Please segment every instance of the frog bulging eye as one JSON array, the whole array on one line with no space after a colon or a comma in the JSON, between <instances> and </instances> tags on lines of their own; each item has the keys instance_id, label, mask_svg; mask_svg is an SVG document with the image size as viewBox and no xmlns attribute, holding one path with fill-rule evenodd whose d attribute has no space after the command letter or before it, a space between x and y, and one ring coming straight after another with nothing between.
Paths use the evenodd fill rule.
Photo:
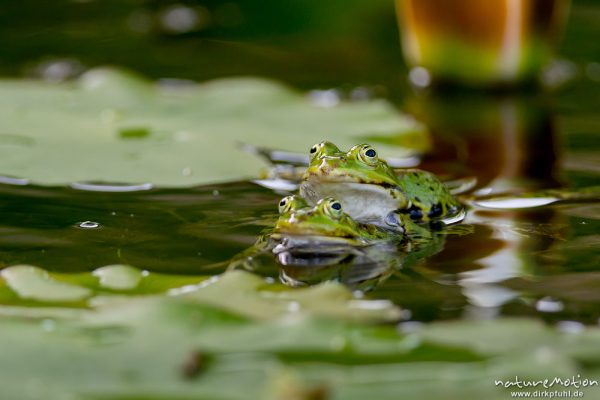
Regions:
<instances>
[{"instance_id":1,"label":"frog bulging eye","mask_svg":"<svg viewBox=\"0 0 600 400\"><path fill-rule=\"evenodd\" d=\"M358 153L360 160L369 165L376 165L378 161L378 156L376 150L371 147L372 146L367 145L363 145L360 149Z\"/></svg>"},{"instance_id":2,"label":"frog bulging eye","mask_svg":"<svg viewBox=\"0 0 600 400\"><path fill-rule=\"evenodd\" d=\"M309 155L311 161L316 159L319 158L321 151L319 151L322 146L322 143L320 143L312 146L309 152L310 153L310 157Z\"/></svg>"},{"instance_id":3,"label":"frog bulging eye","mask_svg":"<svg viewBox=\"0 0 600 400\"><path fill-rule=\"evenodd\" d=\"M279 203L279 214L283 214L287 212L291 209L293 202L293 196L287 196L282 199Z\"/></svg>"},{"instance_id":4,"label":"frog bulging eye","mask_svg":"<svg viewBox=\"0 0 600 400\"><path fill-rule=\"evenodd\" d=\"M318 202L319 206L325 215L337 219L341 218L343 214L342 207L340 202L333 198L326 198Z\"/></svg>"},{"instance_id":5,"label":"frog bulging eye","mask_svg":"<svg viewBox=\"0 0 600 400\"><path fill-rule=\"evenodd\" d=\"M312 146L309 152L311 161L321 158L325 156L332 156L340 152L339 148L334 144L328 141L324 141L319 143Z\"/></svg>"}]
</instances>

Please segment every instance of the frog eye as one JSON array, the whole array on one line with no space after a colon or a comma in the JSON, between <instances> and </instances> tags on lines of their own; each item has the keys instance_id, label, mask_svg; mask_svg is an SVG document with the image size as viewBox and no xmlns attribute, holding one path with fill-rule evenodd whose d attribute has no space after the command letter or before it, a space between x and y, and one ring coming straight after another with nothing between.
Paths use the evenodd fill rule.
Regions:
<instances>
[{"instance_id":1,"label":"frog eye","mask_svg":"<svg viewBox=\"0 0 600 400\"><path fill-rule=\"evenodd\" d=\"M319 202L319 205L325 214L330 217L337 219L341 218L343 214L342 206L340 202L333 198L325 198Z\"/></svg>"},{"instance_id":2,"label":"frog eye","mask_svg":"<svg viewBox=\"0 0 600 400\"><path fill-rule=\"evenodd\" d=\"M363 145L360 149L358 153L360 159L367 164L372 165L373 165L377 164L378 160L378 156L376 150L372 148L372 147L368 145Z\"/></svg>"},{"instance_id":3,"label":"frog eye","mask_svg":"<svg viewBox=\"0 0 600 400\"><path fill-rule=\"evenodd\" d=\"M279 214L283 214L287 212L292 208L293 202L293 196L287 196L282 199L279 203Z\"/></svg>"},{"instance_id":4,"label":"frog eye","mask_svg":"<svg viewBox=\"0 0 600 400\"><path fill-rule=\"evenodd\" d=\"M321 153L321 151L320 151L323 146L323 143L319 143L312 146L309 152L310 152L310 159L311 161L319 157Z\"/></svg>"},{"instance_id":5,"label":"frog eye","mask_svg":"<svg viewBox=\"0 0 600 400\"><path fill-rule=\"evenodd\" d=\"M311 147L310 151L310 160L320 159L322 157L328 155L334 155L335 153L340 152L339 148L333 143L327 141L323 141Z\"/></svg>"}]
</instances>

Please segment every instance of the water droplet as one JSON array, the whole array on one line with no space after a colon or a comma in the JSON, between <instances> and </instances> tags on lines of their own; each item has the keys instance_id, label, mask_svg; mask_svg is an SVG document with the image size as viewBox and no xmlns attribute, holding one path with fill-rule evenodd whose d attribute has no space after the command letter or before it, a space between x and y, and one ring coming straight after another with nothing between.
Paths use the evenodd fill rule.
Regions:
<instances>
[{"instance_id":1,"label":"water droplet","mask_svg":"<svg viewBox=\"0 0 600 400\"><path fill-rule=\"evenodd\" d=\"M553 313L562 311L564 308L564 304L560 301L554 299L550 297L545 297L540 299L536 303L536 309L541 312Z\"/></svg>"},{"instance_id":2,"label":"water droplet","mask_svg":"<svg viewBox=\"0 0 600 400\"><path fill-rule=\"evenodd\" d=\"M100 226L101 225L97 222L91 221L85 221L80 223L77 225L81 228L88 229L99 228Z\"/></svg>"},{"instance_id":3,"label":"water droplet","mask_svg":"<svg viewBox=\"0 0 600 400\"><path fill-rule=\"evenodd\" d=\"M275 283L275 279L271 277L267 277L264 279L266 283L271 284Z\"/></svg>"},{"instance_id":4,"label":"water droplet","mask_svg":"<svg viewBox=\"0 0 600 400\"><path fill-rule=\"evenodd\" d=\"M192 169L189 167L185 167L184 169L183 167L182 174L184 176L191 176L192 174Z\"/></svg>"},{"instance_id":5,"label":"water droplet","mask_svg":"<svg viewBox=\"0 0 600 400\"><path fill-rule=\"evenodd\" d=\"M3 184L21 186L27 185L29 184L29 180L28 179L12 177L8 176L0 176L0 184Z\"/></svg>"},{"instance_id":6,"label":"water droplet","mask_svg":"<svg viewBox=\"0 0 600 400\"><path fill-rule=\"evenodd\" d=\"M135 184L108 183L100 182L77 182L71 184L70 187L77 190L91 191L102 192L128 192L143 191L152 189L153 185L151 183Z\"/></svg>"},{"instance_id":7,"label":"water droplet","mask_svg":"<svg viewBox=\"0 0 600 400\"><path fill-rule=\"evenodd\" d=\"M300 305L298 302L294 301L293 301L289 303L287 309L290 312L296 312L300 311Z\"/></svg>"},{"instance_id":8,"label":"water droplet","mask_svg":"<svg viewBox=\"0 0 600 400\"><path fill-rule=\"evenodd\" d=\"M216 197L220 195L220 192L217 190L213 190L212 193L213 196Z\"/></svg>"},{"instance_id":9,"label":"water droplet","mask_svg":"<svg viewBox=\"0 0 600 400\"><path fill-rule=\"evenodd\" d=\"M324 108L330 108L334 107L338 105L340 101L340 95L338 91L334 89L330 89L328 90L313 90L308 93L308 96L313 105Z\"/></svg>"},{"instance_id":10,"label":"water droplet","mask_svg":"<svg viewBox=\"0 0 600 400\"><path fill-rule=\"evenodd\" d=\"M428 70L422 67L415 67L410 70L409 75L409 81L415 86L419 88L424 88L428 87L431 83L431 76Z\"/></svg>"}]
</instances>

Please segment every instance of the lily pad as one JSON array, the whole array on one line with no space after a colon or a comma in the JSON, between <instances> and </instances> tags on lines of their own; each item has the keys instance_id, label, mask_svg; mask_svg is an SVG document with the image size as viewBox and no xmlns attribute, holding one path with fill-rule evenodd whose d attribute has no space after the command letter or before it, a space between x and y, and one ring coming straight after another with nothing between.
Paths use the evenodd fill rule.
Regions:
<instances>
[{"instance_id":1,"label":"lily pad","mask_svg":"<svg viewBox=\"0 0 600 400\"><path fill-rule=\"evenodd\" d=\"M353 103L345 101L334 107L320 107L301 94L273 81L251 77L223 79L183 88L164 88L125 72L111 69L96 69L88 72L75 82L60 84L14 80L0 81L0 119L2 123L0 130L0 175L22 178L43 185L63 185L78 182L149 183L164 186L182 186L255 177L263 164L253 156L242 151L239 144L243 143L298 152L306 151L314 143L328 138L347 148L369 136L403 138L420 146L427 142L427 136L422 125L400 114L388 103L382 100ZM406 153L407 149L382 146L382 154L390 156Z\"/></svg>"},{"instance_id":2,"label":"lily pad","mask_svg":"<svg viewBox=\"0 0 600 400\"><path fill-rule=\"evenodd\" d=\"M119 290L128 290L135 289L138 285L142 277L142 271L139 270L130 266L122 265L109 265L94 270L93 274L99 278L100 286L110 289Z\"/></svg>"},{"instance_id":3,"label":"lily pad","mask_svg":"<svg viewBox=\"0 0 600 400\"><path fill-rule=\"evenodd\" d=\"M273 290L259 277L243 271L231 271L213 281L203 285L201 289L192 292L187 296L196 301L211 305L253 318L264 320L272 319L287 314L306 314L342 318L358 321L374 321L397 320L401 315L401 311L389 301L363 300L355 300L347 288L340 284L326 283L308 288L292 290Z\"/></svg>"},{"instance_id":4,"label":"lily pad","mask_svg":"<svg viewBox=\"0 0 600 400\"><path fill-rule=\"evenodd\" d=\"M399 333L394 326L355 323L342 316L278 312L268 319L240 309L232 311L226 299L209 300L211 296L227 297L235 288L248 294L275 288L246 273L225 274L220 280L192 289L207 296L126 298L85 314L79 319L42 319L0 318L0 340L7 345L0 360L0 396L4 399L38 398L53 399L73 398L114 399L137 398L162 399L347 399L445 398L450 399L475 398L503 399L510 395L509 390L496 386L494 380L535 379L578 376L596 378L586 366L598 365L599 355L582 350L597 347L600 341L597 328L588 328L578 335L564 335L549 327L523 320L434 323L414 333ZM338 292L332 296L320 295L321 301L349 299L348 295ZM522 322L525 334L516 341L512 335ZM257 306L255 302L248 301L247 309ZM592 397L594 387L585 393Z\"/></svg>"},{"instance_id":5,"label":"lily pad","mask_svg":"<svg viewBox=\"0 0 600 400\"><path fill-rule=\"evenodd\" d=\"M83 300L91 295L92 291L84 287L58 281L50 277L46 271L37 267L26 265L18 265L3 269L0 274L10 288L22 298L40 301L53 302L66 302Z\"/></svg>"}]
</instances>

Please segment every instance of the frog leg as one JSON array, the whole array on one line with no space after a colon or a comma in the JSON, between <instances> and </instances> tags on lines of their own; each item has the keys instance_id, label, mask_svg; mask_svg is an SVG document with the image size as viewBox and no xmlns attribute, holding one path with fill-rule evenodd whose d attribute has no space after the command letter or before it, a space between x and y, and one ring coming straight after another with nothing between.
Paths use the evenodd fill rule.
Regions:
<instances>
[{"instance_id":1,"label":"frog leg","mask_svg":"<svg viewBox=\"0 0 600 400\"><path fill-rule=\"evenodd\" d=\"M255 271L257 266L255 258L272 250L272 243L268 235L261 235L254 245L233 257L227 264L227 270L236 270Z\"/></svg>"}]
</instances>

